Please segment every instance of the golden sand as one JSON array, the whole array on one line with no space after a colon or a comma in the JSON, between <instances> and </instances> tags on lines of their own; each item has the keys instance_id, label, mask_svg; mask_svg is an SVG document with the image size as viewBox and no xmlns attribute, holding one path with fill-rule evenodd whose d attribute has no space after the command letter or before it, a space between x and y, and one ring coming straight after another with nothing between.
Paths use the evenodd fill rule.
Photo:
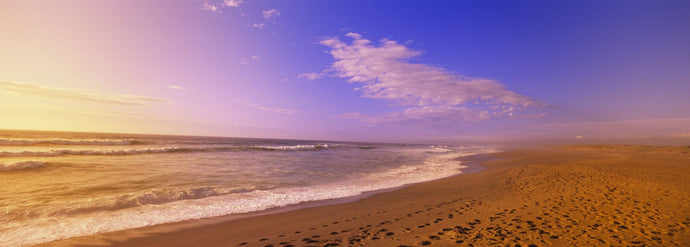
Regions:
<instances>
[{"instance_id":1,"label":"golden sand","mask_svg":"<svg viewBox=\"0 0 690 247\"><path fill-rule=\"evenodd\" d=\"M43 246L82 246L107 244L121 246L381 246L450 246L459 244L463 246L542 246L546 245L561 246L690 246L690 147L599 146L571 146L522 149L496 154L497 159L483 162L488 170L415 185L399 190L381 194L355 202L245 218L217 223L184 227L190 222L150 227L69 239L48 243Z\"/></svg>"}]
</instances>

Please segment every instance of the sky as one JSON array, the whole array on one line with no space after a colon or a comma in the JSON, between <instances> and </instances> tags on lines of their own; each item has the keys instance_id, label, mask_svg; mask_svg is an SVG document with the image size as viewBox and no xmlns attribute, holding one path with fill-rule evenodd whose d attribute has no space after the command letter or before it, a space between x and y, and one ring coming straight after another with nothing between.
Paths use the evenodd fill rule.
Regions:
<instances>
[{"instance_id":1,"label":"sky","mask_svg":"<svg viewBox=\"0 0 690 247\"><path fill-rule=\"evenodd\" d=\"M382 141L478 138L560 138L569 139L663 137L690 138L690 1L324 1L180 0L176 1L122 0L66 0L62 1L0 0L0 129L18 129L304 139Z\"/></svg>"}]
</instances>

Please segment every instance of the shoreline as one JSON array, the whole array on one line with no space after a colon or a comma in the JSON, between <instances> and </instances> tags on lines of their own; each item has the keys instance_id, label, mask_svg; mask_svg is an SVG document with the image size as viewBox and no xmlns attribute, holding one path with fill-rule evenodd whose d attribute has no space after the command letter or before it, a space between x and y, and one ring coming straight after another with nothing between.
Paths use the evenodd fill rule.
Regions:
<instances>
[{"instance_id":1,"label":"shoreline","mask_svg":"<svg viewBox=\"0 0 690 247\"><path fill-rule=\"evenodd\" d=\"M475 162L477 171L410 185L394 190L374 193L370 196L345 202L340 199L327 200L307 208L294 208L290 206L253 213L240 217L226 216L159 225L71 238L35 245L42 246L112 245L117 246L251 246L293 246L335 244L344 245L412 245L465 243L486 244L519 244L557 245L567 238L576 239L582 244L608 244L635 245L639 242L654 245L670 245L689 242L687 227L690 222L690 210L685 206L678 206L686 199L688 179L687 166L677 166L678 162L688 162L686 147L632 149L626 146L615 146L608 148L585 146L519 149L495 154L464 157L463 165ZM545 189L560 188L562 184L546 183L536 189L530 183L540 183L531 176L545 179L541 173L534 173L533 169L544 169L542 173L576 172L589 171L588 161L595 167L609 166L611 158L618 162L633 162L638 161L657 162L656 166L671 166L675 170L671 175L682 176L675 180L680 183L681 193L664 205L673 205L680 215L658 218L667 226L660 225L637 234L619 234L579 240L581 236L570 236L574 230L582 228L589 216L587 212L577 215L571 212L567 218L572 224L564 224L564 217L539 225L535 223L512 229L525 222L538 222L557 214L542 207L554 201L554 197L543 197L553 192ZM621 218L602 220L588 225L612 225L614 230L620 231ZM632 167L642 169L644 173L622 176L619 181L647 174L649 165L640 164ZM571 202L576 208L561 206L571 211L589 206L587 201L575 203ZM500 224L495 221L508 215L521 216ZM636 223L627 223L623 230L637 228ZM663 237L656 236L641 238L659 231ZM608 213L619 208L605 208L600 210ZM651 149L658 153L650 153L645 149ZM583 161L587 169L579 167ZM646 205L634 203L640 208ZM535 216L540 212L548 215ZM541 163L559 164L549 166ZM497 228L505 230L496 233Z\"/></svg>"},{"instance_id":2,"label":"shoreline","mask_svg":"<svg viewBox=\"0 0 690 247\"><path fill-rule=\"evenodd\" d=\"M429 182L483 171L487 168L481 165L481 161L494 158L490 155L498 152L495 151L485 153L472 154L456 157L451 160L457 161L462 168L459 168L459 173L446 177L420 182L406 184L394 187L362 192L361 194L339 198L328 199L309 201L304 201L299 203L275 207L257 211L242 213L217 216L206 218L192 219L175 222L171 222L146 226L98 233L90 235L78 236L55 240L48 242L26 245L29 246L41 246L45 245L52 246L52 244L62 242L68 240L98 235L122 232L136 232L135 235L144 235L148 233L167 233L197 227L199 227L253 217L271 215L312 208L351 203L363 200L384 193L388 193L407 188L415 185Z\"/></svg>"}]
</instances>

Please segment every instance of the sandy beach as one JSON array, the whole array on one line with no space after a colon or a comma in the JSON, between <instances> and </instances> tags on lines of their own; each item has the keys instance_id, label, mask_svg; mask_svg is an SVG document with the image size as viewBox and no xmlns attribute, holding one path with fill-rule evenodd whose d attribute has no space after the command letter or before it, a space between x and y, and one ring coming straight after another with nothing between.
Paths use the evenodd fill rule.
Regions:
<instances>
[{"instance_id":1,"label":"sandy beach","mask_svg":"<svg viewBox=\"0 0 690 247\"><path fill-rule=\"evenodd\" d=\"M55 247L78 246L168 247L427 246L686 246L690 245L690 0L530 1L324 1L185 0L181 1L87 0L42 1L0 0L0 247Z\"/></svg>"},{"instance_id":2,"label":"sandy beach","mask_svg":"<svg viewBox=\"0 0 690 247\"><path fill-rule=\"evenodd\" d=\"M675 147L621 146L596 145L525 148L495 154L490 158L482 157L466 158L464 162L481 162L486 169L482 171L414 185L403 189L379 194L355 202L302 209L230 220L226 218L191 221L67 239L39 245L44 246L85 246L102 245L125 246L417 246L421 245L446 246L460 244L464 246L672 246L690 246L690 146Z\"/></svg>"}]
</instances>

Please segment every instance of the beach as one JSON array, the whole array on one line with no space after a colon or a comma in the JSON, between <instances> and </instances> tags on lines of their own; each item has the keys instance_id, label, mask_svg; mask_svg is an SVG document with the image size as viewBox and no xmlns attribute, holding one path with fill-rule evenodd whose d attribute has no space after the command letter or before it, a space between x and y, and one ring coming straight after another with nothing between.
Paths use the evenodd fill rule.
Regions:
<instances>
[{"instance_id":1,"label":"beach","mask_svg":"<svg viewBox=\"0 0 690 247\"><path fill-rule=\"evenodd\" d=\"M101 245L124 246L412 246L426 245L445 246L458 244L480 246L525 246L564 245L585 246L604 245L625 246L687 246L690 242L690 205L688 201L690 194L690 147L668 147L592 145L588 146L562 146L521 148L495 154L490 157L465 157L464 162L480 162L486 170L418 184L394 191L379 194L354 202L307 208L234 219L220 218L182 222L72 238L42 244L37 246L84 246Z\"/></svg>"},{"instance_id":2,"label":"beach","mask_svg":"<svg viewBox=\"0 0 690 247\"><path fill-rule=\"evenodd\" d=\"M271 213L329 204L339 204L364 198L376 193L398 189L409 185L453 176L472 171L474 166L454 160L459 157L494 152L488 146L373 143L214 137L82 133L64 133L17 131L1 131L0 136L0 180L5 185L0 188L0 246L24 246L80 236L204 219L225 220L226 216L234 219L250 215Z\"/></svg>"},{"instance_id":3,"label":"beach","mask_svg":"<svg viewBox=\"0 0 690 247\"><path fill-rule=\"evenodd\" d=\"M153 247L439 246L690 246L690 106L690 1L436 1L296 1L190 0L181 1L85 0L50 1L0 0L0 173L0 247L75 247L98 246Z\"/></svg>"}]
</instances>

